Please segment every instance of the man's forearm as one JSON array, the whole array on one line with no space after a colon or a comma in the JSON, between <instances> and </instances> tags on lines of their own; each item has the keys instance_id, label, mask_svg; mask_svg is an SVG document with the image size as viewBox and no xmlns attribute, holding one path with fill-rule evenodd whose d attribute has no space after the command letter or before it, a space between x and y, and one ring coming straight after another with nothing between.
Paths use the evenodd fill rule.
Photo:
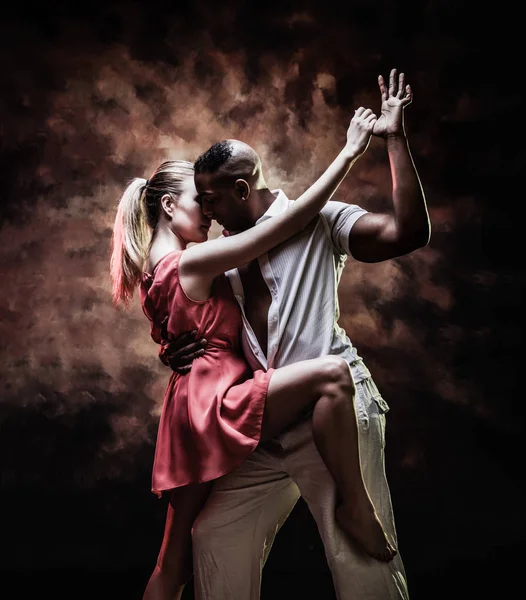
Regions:
<instances>
[{"instance_id":1,"label":"man's forearm","mask_svg":"<svg viewBox=\"0 0 526 600\"><path fill-rule=\"evenodd\" d=\"M407 245L410 250L424 246L428 243L430 236L430 223L424 193L414 164L410 152L407 139L404 134L387 136L386 141L392 176L394 215L398 240L403 246Z\"/></svg>"}]
</instances>

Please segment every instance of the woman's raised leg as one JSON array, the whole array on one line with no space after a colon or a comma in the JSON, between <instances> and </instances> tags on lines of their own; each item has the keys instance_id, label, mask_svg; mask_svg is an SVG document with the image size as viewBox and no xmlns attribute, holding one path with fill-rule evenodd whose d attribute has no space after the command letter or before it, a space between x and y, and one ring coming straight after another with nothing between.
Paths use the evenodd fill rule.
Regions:
<instances>
[{"instance_id":1,"label":"woman's raised leg","mask_svg":"<svg viewBox=\"0 0 526 600\"><path fill-rule=\"evenodd\" d=\"M332 356L299 362L276 370L270 380L262 428L262 441L269 439L291 424L309 406L313 406L313 435L316 446L335 482L340 496L340 502L336 509L336 517L340 525L366 553L382 561L390 561L396 553L388 541L365 486L360 465L358 430L354 403L355 389L349 366L345 360Z\"/></svg>"},{"instance_id":2,"label":"woman's raised leg","mask_svg":"<svg viewBox=\"0 0 526 600\"><path fill-rule=\"evenodd\" d=\"M171 492L162 544L154 570L149 580L143 596L143 600L180 600L185 586L192 574L192 550L191 533L194 521L204 505L211 489L211 482L202 484L193 484L177 488Z\"/></svg>"}]
</instances>

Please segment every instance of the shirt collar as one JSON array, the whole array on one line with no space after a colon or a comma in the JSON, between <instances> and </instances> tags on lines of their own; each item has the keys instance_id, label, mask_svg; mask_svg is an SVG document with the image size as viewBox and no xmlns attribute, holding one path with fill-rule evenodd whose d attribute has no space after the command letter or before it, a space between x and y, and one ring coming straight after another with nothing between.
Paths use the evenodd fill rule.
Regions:
<instances>
[{"instance_id":1,"label":"shirt collar","mask_svg":"<svg viewBox=\"0 0 526 600\"><path fill-rule=\"evenodd\" d=\"M288 208L290 201L284 192L280 189L271 190L276 197L275 201L271 204L267 210L255 223L258 224L266 220L283 212Z\"/></svg>"},{"instance_id":2,"label":"shirt collar","mask_svg":"<svg viewBox=\"0 0 526 600\"><path fill-rule=\"evenodd\" d=\"M277 197L274 201L269 207L265 213L256 221L256 225L277 215L285 211L291 202L286 195L281 189L270 190ZM229 232L226 230L222 231L223 236L227 237L231 235L234 235L239 232Z\"/></svg>"}]
</instances>

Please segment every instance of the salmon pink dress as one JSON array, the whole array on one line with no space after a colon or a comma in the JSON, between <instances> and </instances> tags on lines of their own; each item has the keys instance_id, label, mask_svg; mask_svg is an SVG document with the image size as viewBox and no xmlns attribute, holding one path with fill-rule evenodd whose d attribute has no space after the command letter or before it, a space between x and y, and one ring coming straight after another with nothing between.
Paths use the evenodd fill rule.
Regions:
<instances>
[{"instance_id":1,"label":"salmon pink dress","mask_svg":"<svg viewBox=\"0 0 526 600\"><path fill-rule=\"evenodd\" d=\"M214 280L211 297L204 301L194 301L187 297L179 282L178 265L183 251L175 251L167 254L156 264L151 274L143 273L139 294L143 310L151 322L151 336L155 342L161 343L161 323L168 316L167 329L174 338L191 330L197 330L197 339L206 338L207 346L204 355L195 359L189 372L183 375L173 372L166 389L157 437L152 478L152 491L160 496L162 492L192 483L200 483L215 479L233 470L254 450L260 439L262 419L269 382L273 370L252 372L243 355L241 347L241 311L224 274Z\"/></svg>"}]
</instances>

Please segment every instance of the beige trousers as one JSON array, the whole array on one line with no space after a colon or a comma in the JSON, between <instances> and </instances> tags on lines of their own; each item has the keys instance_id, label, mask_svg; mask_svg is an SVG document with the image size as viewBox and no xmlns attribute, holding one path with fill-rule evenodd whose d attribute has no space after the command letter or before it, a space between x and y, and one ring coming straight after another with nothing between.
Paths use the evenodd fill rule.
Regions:
<instances>
[{"instance_id":1,"label":"beige trousers","mask_svg":"<svg viewBox=\"0 0 526 600\"><path fill-rule=\"evenodd\" d=\"M256 600L260 598L261 574L276 534L290 513L301 494L315 519L324 547L338 600L408 600L407 584L400 553L389 563L382 563L359 553L334 521L335 485L313 443L311 422L308 418L257 449L238 469L216 481L212 493L194 525L193 534L195 600ZM389 490L385 473L384 455L385 437L385 413L389 409L370 377L357 384L356 405L360 436L360 455L365 482L379 517L391 541L397 548L397 539Z\"/></svg>"}]
</instances>

